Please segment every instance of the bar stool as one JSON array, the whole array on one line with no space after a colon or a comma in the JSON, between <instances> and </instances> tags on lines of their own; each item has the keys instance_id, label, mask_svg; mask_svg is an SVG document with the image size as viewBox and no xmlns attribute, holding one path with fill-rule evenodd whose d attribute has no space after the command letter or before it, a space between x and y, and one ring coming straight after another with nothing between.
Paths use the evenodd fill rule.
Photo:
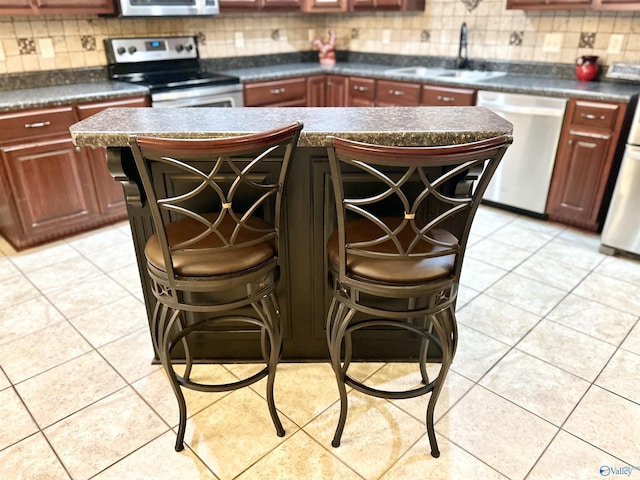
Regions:
<instances>
[{"instance_id":1,"label":"bar stool","mask_svg":"<svg viewBox=\"0 0 640 480\"><path fill-rule=\"evenodd\" d=\"M295 152L302 124L297 123L269 131L227 138L205 139L184 139L131 136L129 140L156 232L146 242L145 255L156 304L151 325L151 334L156 352L168 376L179 406L179 426L175 447L176 451L183 450L187 416L187 409L181 387L207 392L229 391L248 386L267 376L267 403L277 434L282 437L285 433L276 409L273 392L276 369L281 354L282 342L278 305L274 291L279 278L280 224L283 187L289 163ZM206 327L210 331L221 325L237 328L242 326L260 330L260 351L266 365L258 373L239 381L226 384L199 383L189 379L193 363L189 347L189 335ZM176 345L183 345L185 368L182 376L174 370Z\"/></svg>"},{"instance_id":2,"label":"bar stool","mask_svg":"<svg viewBox=\"0 0 640 480\"><path fill-rule=\"evenodd\" d=\"M337 227L329 237L327 244L328 268L332 294L327 320L326 332L331 364L337 380L341 404L339 420L332 443L335 448L340 445L348 410L347 385L362 393L385 399L413 398L431 392L426 414L426 424L433 458L440 456L433 424L435 406L456 351L457 333L455 310L459 279L467 240L474 216L488 183L512 139L509 135L460 145L428 147L397 147L366 144L328 136L327 142L336 212ZM417 365L421 381L408 390L395 391L376 388L354 379L348 372L353 353L354 333L381 328L405 331L414 341L407 344L407 354ZM441 363L438 375L432 380L427 373L427 361L434 358Z\"/></svg>"}]
</instances>

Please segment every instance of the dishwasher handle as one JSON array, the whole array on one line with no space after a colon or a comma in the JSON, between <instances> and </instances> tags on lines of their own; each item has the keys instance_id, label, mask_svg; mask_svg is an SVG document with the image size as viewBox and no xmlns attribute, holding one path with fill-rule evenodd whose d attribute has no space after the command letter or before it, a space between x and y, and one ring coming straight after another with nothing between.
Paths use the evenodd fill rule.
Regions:
<instances>
[{"instance_id":1,"label":"dishwasher handle","mask_svg":"<svg viewBox=\"0 0 640 480\"><path fill-rule=\"evenodd\" d=\"M502 112L525 115L545 116L552 117L562 117L566 109L530 106L521 106L511 105L499 102L494 103L488 102L477 103L478 105L488 108L498 114Z\"/></svg>"}]
</instances>

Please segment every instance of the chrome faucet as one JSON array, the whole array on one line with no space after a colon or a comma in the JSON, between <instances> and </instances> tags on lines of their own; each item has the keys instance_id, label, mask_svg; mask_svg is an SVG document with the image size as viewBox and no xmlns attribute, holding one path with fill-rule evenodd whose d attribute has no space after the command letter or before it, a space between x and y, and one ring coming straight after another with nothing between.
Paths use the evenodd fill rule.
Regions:
<instances>
[{"instance_id":1,"label":"chrome faucet","mask_svg":"<svg viewBox=\"0 0 640 480\"><path fill-rule=\"evenodd\" d=\"M460 33L459 50L458 55L456 61L456 69L462 69L468 67L467 48L467 27L466 22L462 22Z\"/></svg>"}]
</instances>

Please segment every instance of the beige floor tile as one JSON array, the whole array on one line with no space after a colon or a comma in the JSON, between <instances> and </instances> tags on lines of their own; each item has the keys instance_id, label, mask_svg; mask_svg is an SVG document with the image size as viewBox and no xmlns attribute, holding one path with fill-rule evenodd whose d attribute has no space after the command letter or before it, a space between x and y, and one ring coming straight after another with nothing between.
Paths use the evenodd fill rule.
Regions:
<instances>
[{"instance_id":1,"label":"beige floor tile","mask_svg":"<svg viewBox=\"0 0 640 480\"><path fill-rule=\"evenodd\" d=\"M623 343L622 348L626 350L631 351L637 354L640 354L640 322L638 322Z\"/></svg>"},{"instance_id":2,"label":"beige floor tile","mask_svg":"<svg viewBox=\"0 0 640 480\"><path fill-rule=\"evenodd\" d=\"M105 272L110 272L117 269L132 265L136 265L136 261L135 251L131 240L125 239L125 242L89 252L84 254L88 259L100 269Z\"/></svg>"},{"instance_id":3,"label":"beige floor tile","mask_svg":"<svg viewBox=\"0 0 640 480\"><path fill-rule=\"evenodd\" d=\"M149 324L144 304L129 293L125 293L121 298L87 311L71 318L70 321L94 347L98 348L108 343L139 330Z\"/></svg>"},{"instance_id":4,"label":"beige floor tile","mask_svg":"<svg viewBox=\"0 0 640 480\"><path fill-rule=\"evenodd\" d=\"M105 358L127 381L131 383L161 368L159 364L154 364L154 351L148 325L134 332L99 348L98 350Z\"/></svg>"},{"instance_id":5,"label":"beige floor tile","mask_svg":"<svg viewBox=\"0 0 640 480\"><path fill-rule=\"evenodd\" d=\"M472 288L477 291L484 291L493 284L505 275L507 271L484 262L468 257L464 261L459 284Z\"/></svg>"},{"instance_id":6,"label":"beige floor tile","mask_svg":"<svg viewBox=\"0 0 640 480\"><path fill-rule=\"evenodd\" d=\"M640 315L640 285L636 285L628 282L596 273L592 273L573 291L577 295L636 315Z\"/></svg>"},{"instance_id":7,"label":"beige floor tile","mask_svg":"<svg viewBox=\"0 0 640 480\"><path fill-rule=\"evenodd\" d=\"M99 480L147 479L152 480L215 480L216 478L206 466L190 449L186 448L180 452L174 452L175 435L172 431L167 433L137 450L114 465L108 468L93 478Z\"/></svg>"},{"instance_id":8,"label":"beige floor tile","mask_svg":"<svg viewBox=\"0 0 640 480\"><path fill-rule=\"evenodd\" d=\"M125 388L61 421L47 428L44 432L62 461L75 480L88 479L119 460L167 431L167 427L131 388Z\"/></svg>"},{"instance_id":9,"label":"beige floor tile","mask_svg":"<svg viewBox=\"0 0 640 480\"><path fill-rule=\"evenodd\" d=\"M487 390L477 385L455 405L435 426L438 433L513 480L523 479L559 429L549 423Z\"/></svg>"},{"instance_id":10,"label":"beige floor tile","mask_svg":"<svg viewBox=\"0 0 640 480\"><path fill-rule=\"evenodd\" d=\"M587 235L582 237L582 241L573 239L579 234L572 234L565 231L544 246L539 252L546 257L551 258L563 264L570 265L587 270L591 270L597 266L606 256L598 252L599 241L597 247L591 244L592 236Z\"/></svg>"},{"instance_id":11,"label":"beige floor tile","mask_svg":"<svg viewBox=\"0 0 640 480\"><path fill-rule=\"evenodd\" d=\"M603 478L607 466L616 467L621 466L621 462L608 454L564 431L560 431L547 450L542 456L529 475L526 480L556 480L579 479L590 479ZM601 467L606 467L601 474Z\"/></svg>"},{"instance_id":12,"label":"beige floor tile","mask_svg":"<svg viewBox=\"0 0 640 480\"><path fill-rule=\"evenodd\" d=\"M16 276L22 275L21 271L16 268L9 258L4 256L0 252L0 278L5 279Z\"/></svg>"},{"instance_id":13,"label":"beige floor tile","mask_svg":"<svg viewBox=\"0 0 640 480\"><path fill-rule=\"evenodd\" d=\"M636 321L637 315L620 311L597 302L591 301L573 294L566 297L548 314L547 318L561 324L615 345L619 345Z\"/></svg>"},{"instance_id":14,"label":"beige floor tile","mask_svg":"<svg viewBox=\"0 0 640 480\"><path fill-rule=\"evenodd\" d=\"M640 405L593 385L567 421L563 429L631 465L636 465L640 454Z\"/></svg>"},{"instance_id":15,"label":"beige floor tile","mask_svg":"<svg viewBox=\"0 0 640 480\"><path fill-rule=\"evenodd\" d=\"M72 284L100 276L103 273L95 266L85 258L78 256L69 259L63 262L57 263L33 270L26 274L28 278L37 288L43 292L51 292Z\"/></svg>"},{"instance_id":16,"label":"beige floor tile","mask_svg":"<svg viewBox=\"0 0 640 480\"><path fill-rule=\"evenodd\" d=\"M74 238L67 244L88 258L95 254L109 248L116 246L130 245L132 242L131 236L124 233L117 227L110 226L98 230L79 235Z\"/></svg>"},{"instance_id":17,"label":"beige floor tile","mask_svg":"<svg viewBox=\"0 0 640 480\"><path fill-rule=\"evenodd\" d=\"M265 401L251 389L243 388L228 395L190 419L187 424L185 441L221 480L233 478L251 466L292 434L299 429L283 415L279 415L288 436L278 438Z\"/></svg>"},{"instance_id":18,"label":"beige floor tile","mask_svg":"<svg viewBox=\"0 0 640 480\"><path fill-rule=\"evenodd\" d=\"M567 292L571 291L590 271L573 265L557 263L556 260L541 253L537 253L529 258L524 262L514 269L514 273L530 279L541 281L548 285Z\"/></svg>"},{"instance_id":19,"label":"beige floor tile","mask_svg":"<svg viewBox=\"0 0 640 480\"><path fill-rule=\"evenodd\" d=\"M0 364L9 378L15 383L22 381L89 351L91 347L66 320L17 339L12 342L0 346Z\"/></svg>"},{"instance_id":20,"label":"beige floor tile","mask_svg":"<svg viewBox=\"0 0 640 480\"><path fill-rule=\"evenodd\" d=\"M544 278L538 281L523 277L514 273L510 273L502 278L485 291L487 295L513 305L536 315L540 316L544 316L553 308L565 297L567 293L557 288L544 283Z\"/></svg>"},{"instance_id":21,"label":"beige floor tile","mask_svg":"<svg viewBox=\"0 0 640 480\"><path fill-rule=\"evenodd\" d=\"M5 450L0 451L0 478L15 480L68 480L69 478L64 468L60 463L49 445L42 434L38 433L27 438Z\"/></svg>"},{"instance_id":22,"label":"beige floor tile","mask_svg":"<svg viewBox=\"0 0 640 480\"><path fill-rule=\"evenodd\" d=\"M109 270L108 275L115 280L115 281L137 297L142 299L142 289L140 276L137 264L132 265L128 265L117 269Z\"/></svg>"},{"instance_id":23,"label":"beige floor tile","mask_svg":"<svg viewBox=\"0 0 640 480\"><path fill-rule=\"evenodd\" d=\"M508 211L489 207L483 206L477 210L472 227L472 232L484 236L494 233L499 229L512 222L517 218L517 215Z\"/></svg>"},{"instance_id":24,"label":"beige floor tile","mask_svg":"<svg viewBox=\"0 0 640 480\"><path fill-rule=\"evenodd\" d=\"M78 357L16 385L16 388L41 428L48 426L125 386L125 382L112 367L107 364L97 352L93 351Z\"/></svg>"},{"instance_id":25,"label":"beige floor tile","mask_svg":"<svg viewBox=\"0 0 640 480\"><path fill-rule=\"evenodd\" d=\"M456 305L456 310L460 309L480 294L480 292L474 289L467 287L463 285L459 285L459 287Z\"/></svg>"},{"instance_id":26,"label":"beige floor tile","mask_svg":"<svg viewBox=\"0 0 640 480\"><path fill-rule=\"evenodd\" d=\"M629 282L640 286L640 262L628 258L615 256L607 256L598 266L594 272L605 275Z\"/></svg>"},{"instance_id":27,"label":"beige floor tile","mask_svg":"<svg viewBox=\"0 0 640 480\"><path fill-rule=\"evenodd\" d=\"M59 242L30 249L11 255L11 261L20 269L24 272L28 272L54 264L66 261L79 256L79 253L67 244L63 242Z\"/></svg>"},{"instance_id":28,"label":"beige floor tile","mask_svg":"<svg viewBox=\"0 0 640 480\"><path fill-rule=\"evenodd\" d=\"M9 380L4 373L0 370L0 390L4 390L4 389L9 387L11 384Z\"/></svg>"},{"instance_id":29,"label":"beige floor tile","mask_svg":"<svg viewBox=\"0 0 640 480\"><path fill-rule=\"evenodd\" d=\"M450 369L472 380L477 381L509 350L509 346L459 323L458 328L459 340L456 353Z\"/></svg>"},{"instance_id":30,"label":"beige floor tile","mask_svg":"<svg viewBox=\"0 0 640 480\"><path fill-rule=\"evenodd\" d=\"M589 382L517 350L513 350L506 355L479 383L488 389L526 409L559 426L563 423L589 387Z\"/></svg>"},{"instance_id":31,"label":"beige floor tile","mask_svg":"<svg viewBox=\"0 0 640 480\"><path fill-rule=\"evenodd\" d=\"M389 363L370 378L369 385L379 388L394 391L408 390L420 386L421 378L417 364L403 363ZM472 387L474 383L450 369L448 373L442 390L438 398L434 414L435 422ZM421 422L425 422L427 408L431 395L427 394L422 396L406 399L389 400L394 404ZM427 368L430 380L435 379L440 370L440 364L429 364Z\"/></svg>"},{"instance_id":32,"label":"beige floor tile","mask_svg":"<svg viewBox=\"0 0 640 480\"><path fill-rule=\"evenodd\" d=\"M7 343L21 337L35 332L41 329L63 321L64 317L51 304L46 298L39 296L32 299L0 310L0 345Z\"/></svg>"},{"instance_id":33,"label":"beige floor tile","mask_svg":"<svg viewBox=\"0 0 640 480\"><path fill-rule=\"evenodd\" d=\"M16 393L11 387L0 391L0 418L2 418L2 427L0 430L0 450L21 440L38 431L37 427L24 405Z\"/></svg>"},{"instance_id":34,"label":"beige floor tile","mask_svg":"<svg viewBox=\"0 0 640 480\"><path fill-rule=\"evenodd\" d=\"M514 247L532 252L536 251L549 242L555 236L545 232L532 230L531 228L527 228L512 222L497 231L492 235L492 239Z\"/></svg>"},{"instance_id":35,"label":"beige floor tile","mask_svg":"<svg viewBox=\"0 0 640 480\"><path fill-rule=\"evenodd\" d=\"M588 381L593 381L614 353L616 347L553 322L544 320L518 344L517 348L568 372L580 377Z\"/></svg>"},{"instance_id":36,"label":"beige floor tile","mask_svg":"<svg viewBox=\"0 0 640 480\"><path fill-rule=\"evenodd\" d=\"M425 432L425 425L386 400L370 397L353 391L349 393L349 405L347 418L340 446L331 452L367 480L377 478L394 464ZM304 430L322 445L332 449L331 443L339 417L339 404L337 403L307 425Z\"/></svg>"},{"instance_id":37,"label":"beige floor tile","mask_svg":"<svg viewBox=\"0 0 640 480\"><path fill-rule=\"evenodd\" d=\"M105 274L101 276L79 283L74 284L62 289L50 292L46 294L47 298L59 309L66 318L70 318L96 309L97 307L111 303L131 295L126 290Z\"/></svg>"},{"instance_id":38,"label":"beige floor tile","mask_svg":"<svg viewBox=\"0 0 640 480\"><path fill-rule=\"evenodd\" d=\"M440 452L440 458L433 458L430 454L430 446L426 435L403 456L380 480L418 479L423 480L454 480L458 479L507 480L507 478L466 451L442 437L437 438Z\"/></svg>"},{"instance_id":39,"label":"beige floor tile","mask_svg":"<svg viewBox=\"0 0 640 480\"><path fill-rule=\"evenodd\" d=\"M500 268L506 270L511 270L531 256L531 252L527 250L522 249L496 241L491 238L486 238L472 246L467 248L466 257L473 258Z\"/></svg>"},{"instance_id":40,"label":"beige floor tile","mask_svg":"<svg viewBox=\"0 0 640 480\"><path fill-rule=\"evenodd\" d=\"M640 355L623 350L618 350L614 355L607 366L596 380L596 384L602 387L626 398L636 403L640 404Z\"/></svg>"},{"instance_id":41,"label":"beige floor tile","mask_svg":"<svg viewBox=\"0 0 640 480\"><path fill-rule=\"evenodd\" d=\"M587 248L590 253L599 253L598 251L601 244L600 235L596 233L589 232L568 226L565 230L558 235L558 240L566 240L563 243L566 247L568 253L577 245ZM602 260L602 256L598 255L598 258Z\"/></svg>"},{"instance_id":42,"label":"beige floor tile","mask_svg":"<svg viewBox=\"0 0 640 480\"><path fill-rule=\"evenodd\" d=\"M176 427L179 422L179 412L177 400L164 370L160 369L149 375L144 377L132 384L132 385L157 413L172 427ZM202 392L184 388L182 389L187 405L187 412L189 417L193 416L230 393L228 392ZM235 379L232 374L219 365L195 365L192 370L191 380L201 382L215 382L221 384L233 382Z\"/></svg>"},{"instance_id":43,"label":"beige floor tile","mask_svg":"<svg viewBox=\"0 0 640 480\"><path fill-rule=\"evenodd\" d=\"M21 275L19 276L13 276L7 279L0 280L0 310L9 308L20 303L33 299L41 295L37 288L25 277Z\"/></svg>"},{"instance_id":44,"label":"beige floor tile","mask_svg":"<svg viewBox=\"0 0 640 480\"><path fill-rule=\"evenodd\" d=\"M361 480L361 477L302 431L298 431L236 479L241 480L260 480L287 479L296 480L300 479L311 480Z\"/></svg>"},{"instance_id":45,"label":"beige floor tile","mask_svg":"<svg viewBox=\"0 0 640 480\"><path fill-rule=\"evenodd\" d=\"M562 224L523 215L519 215L511 224L521 227L527 228L554 236L555 236L566 230L567 226Z\"/></svg>"},{"instance_id":46,"label":"beige floor tile","mask_svg":"<svg viewBox=\"0 0 640 480\"><path fill-rule=\"evenodd\" d=\"M493 298L486 295L477 297L467 305L456 312L457 321L509 345L514 345L540 321L540 317L536 315Z\"/></svg>"}]
</instances>

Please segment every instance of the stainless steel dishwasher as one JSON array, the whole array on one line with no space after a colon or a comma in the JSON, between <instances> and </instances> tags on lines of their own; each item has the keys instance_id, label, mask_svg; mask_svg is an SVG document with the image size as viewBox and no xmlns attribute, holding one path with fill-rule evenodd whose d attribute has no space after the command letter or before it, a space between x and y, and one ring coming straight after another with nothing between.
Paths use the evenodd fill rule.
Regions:
<instances>
[{"instance_id":1,"label":"stainless steel dishwasher","mask_svg":"<svg viewBox=\"0 0 640 480\"><path fill-rule=\"evenodd\" d=\"M477 105L487 107L513 124L513 144L507 151L487 188L483 198L487 203L505 206L539 216L544 216L548 193L550 184L567 101L566 99L529 95L487 91L478 91Z\"/></svg>"}]
</instances>

